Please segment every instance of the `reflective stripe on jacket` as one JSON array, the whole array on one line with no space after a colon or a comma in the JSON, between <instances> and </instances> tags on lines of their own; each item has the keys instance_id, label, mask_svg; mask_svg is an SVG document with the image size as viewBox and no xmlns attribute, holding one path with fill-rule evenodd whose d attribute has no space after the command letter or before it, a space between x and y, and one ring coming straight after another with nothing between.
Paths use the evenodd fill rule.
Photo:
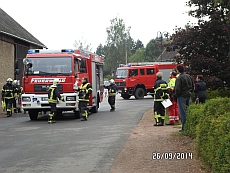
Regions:
<instances>
[{"instance_id":1,"label":"reflective stripe on jacket","mask_svg":"<svg viewBox=\"0 0 230 173\"><path fill-rule=\"evenodd\" d=\"M9 99L10 99L14 98L15 90L13 85L9 85L5 84L3 87L2 92L2 98Z\"/></svg>"},{"instance_id":2,"label":"reflective stripe on jacket","mask_svg":"<svg viewBox=\"0 0 230 173\"><path fill-rule=\"evenodd\" d=\"M110 84L109 86L105 86L106 89L108 89L108 93L110 93L107 95L112 96L116 96L117 88L116 84Z\"/></svg>"},{"instance_id":3,"label":"reflective stripe on jacket","mask_svg":"<svg viewBox=\"0 0 230 173\"><path fill-rule=\"evenodd\" d=\"M168 87L173 90L174 90L176 81L176 78L170 78L168 83Z\"/></svg>"},{"instance_id":4,"label":"reflective stripe on jacket","mask_svg":"<svg viewBox=\"0 0 230 173\"><path fill-rule=\"evenodd\" d=\"M169 98L169 92L167 87L167 83L161 79L157 79L157 80L154 85L154 101L163 101L165 99Z\"/></svg>"},{"instance_id":5,"label":"reflective stripe on jacket","mask_svg":"<svg viewBox=\"0 0 230 173\"><path fill-rule=\"evenodd\" d=\"M85 83L81 84L78 88L79 94L79 101L87 101L88 103L89 99L89 94L93 93L92 92L92 88L90 83L86 83L84 84Z\"/></svg>"},{"instance_id":6,"label":"reflective stripe on jacket","mask_svg":"<svg viewBox=\"0 0 230 173\"><path fill-rule=\"evenodd\" d=\"M57 105L58 101L58 98L61 99L61 96L58 90L57 86L53 85L49 88L48 95L48 102L51 103L56 103Z\"/></svg>"}]
</instances>

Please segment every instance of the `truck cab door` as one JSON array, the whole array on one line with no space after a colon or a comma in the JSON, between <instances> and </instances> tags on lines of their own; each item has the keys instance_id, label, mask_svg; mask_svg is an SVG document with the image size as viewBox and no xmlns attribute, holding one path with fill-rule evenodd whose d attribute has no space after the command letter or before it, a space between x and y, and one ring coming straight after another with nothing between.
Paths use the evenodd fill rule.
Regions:
<instances>
[{"instance_id":1,"label":"truck cab door","mask_svg":"<svg viewBox=\"0 0 230 173\"><path fill-rule=\"evenodd\" d=\"M150 89L154 87L154 84L156 80L156 69L153 67L149 67L147 68L146 69L146 88Z\"/></svg>"},{"instance_id":2,"label":"truck cab door","mask_svg":"<svg viewBox=\"0 0 230 173\"><path fill-rule=\"evenodd\" d=\"M140 82L139 74L138 69L130 69L129 72L128 76L129 74L129 79L128 77L129 81L129 86L132 87L133 87Z\"/></svg>"}]
</instances>

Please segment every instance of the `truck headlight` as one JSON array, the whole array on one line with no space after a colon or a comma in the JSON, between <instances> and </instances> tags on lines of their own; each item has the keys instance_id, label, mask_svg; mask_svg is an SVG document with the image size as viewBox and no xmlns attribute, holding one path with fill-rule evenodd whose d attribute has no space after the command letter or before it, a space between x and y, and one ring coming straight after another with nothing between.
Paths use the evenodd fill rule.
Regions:
<instances>
[{"instance_id":1,"label":"truck headlight","mask_svg":"<svg viewBox=\"0 0 230 173\"><path fill-rule=\"evenodd\" d=\"M30 102L31 100L31 98L29 97L22 97L22 101L25 102Z\"/></svg>"},{"instance_id":2,"label":"truck headlight","mask_svg":"<svg viewBox=\"0 0 230 173\"><path fill-rule=\"evenodd\" d=\"M76 101L76 96L67 96L66 99L66 101Z\"/></svg>"}]
</instances>

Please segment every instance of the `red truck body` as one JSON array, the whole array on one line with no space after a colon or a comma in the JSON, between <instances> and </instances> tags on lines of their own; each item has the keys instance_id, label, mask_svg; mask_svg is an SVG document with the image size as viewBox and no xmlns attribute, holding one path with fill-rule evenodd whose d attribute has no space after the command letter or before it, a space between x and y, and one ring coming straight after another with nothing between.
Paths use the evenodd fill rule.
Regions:
<instances>
[{"instance_id":1,"label":"red truck body","mask_svg":"<svg viewBox=\"0 0 230 173\"><path fill-rule=\"evenodd\" d=\"M125 66L121 64L119 68L117 68L117 69L115 77L115 82L117 86L118 90L118 91L121 95L121 97L125 99L129 99L132 95L133 96L137 99L141 99L145 97L144 96L148 95L152 95L153 97L154 91L154 84L156 80L156 73L160 71L161 72L163 72L163 78L167 83L169 78L169 74L172 70L176 68L177 64L173 64L172 62L156 62L150 63L152 62L146 63L148 62L144 63L131 63Z\"/></svg>"}]
</instances>

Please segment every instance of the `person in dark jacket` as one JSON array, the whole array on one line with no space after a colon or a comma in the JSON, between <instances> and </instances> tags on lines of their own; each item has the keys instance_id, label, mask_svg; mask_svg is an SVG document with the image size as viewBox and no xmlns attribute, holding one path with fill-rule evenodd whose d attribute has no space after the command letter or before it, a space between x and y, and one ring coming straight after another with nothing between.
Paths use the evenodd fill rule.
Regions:
<instances>
[{"instance_id":1,"label":"person in dark jacket","mask_svg":"<svg viewBox=\"0 0 230 173\"><path fill-rule=\"evenodd\" d=\"M111 112L115 111L115 103L117 88L114 80L112 79L110 80L110 84L109 86L105 86L103 85L107 90L108 88L108 102L111 108L110 111Z\"/></svg>"},{"instance_id":2,"label":"person in dark jacket","mask_svg":"<svg viewBox=\"0 0 230 173\"><path fill-rule=\"evenodd\" d=\"M55 123L55 116L57 111L57 107L56 106L58 102L58 99L62 100L64 103L64 98L62 97L61 96L58 90L58 86L60 83L59 79L54 79L53 81L53 85L50 86L48 93L48 101L51 107L51 110L49 115L48 122L50 124Z\"/></svg>"},{"instance_id":3,"label":"person in dark jacket","mask_svg":"<svg viewBox=\"0 0 230 173\"><path fill-rule=\"evenodd\" d=\"M199 103L205 103L206 99L206 84L203 80L203 76L201 75L197 75L196 81L197 81L195 85L195 89L194 91L196 95L196 102Z\"/></svg>"},{"instance_id":4,"label":"person in dark jacket","mask_svg":"<svg viewBox=\"0 0 230 173\"><path fill-rule=\"evenodd\" d=\"M164 126L165 113L165 109L161 102L169 98L169 93L168 86L166 81L162 80L163 74L162 72L158 72L157 75L156 73L157 79L154 85L154 117L156 121L156 125L155 123L154 126Z\"/></svg>"},{"instance_id":5,"label":"person in dark jacket","mask_svg":"<svg viewBox=\"0 0 230 173\"><path fill-rule=\"evenodd\" d=\"M81 121L87 121L88 117L88 113L87 106L89 101L90 95L92 92L92 87L90 83L88 82L88 78L84 77L82 79L82 84L78 87L77 91L79 92L79 107L81 119Z\"/></svg>"},{"instance_id":6,"label":"person in dark jacket","mask_svg":"<svg viewBox=\"0 0 230 173\"><path fill-rule=\"evenodd\" d=\"M182 132L184 129L184 125L186 121L186 109L188 105L189 107L190 98L192 91L193 93L194 86L193 82L190 76L184 72L184 67L180 65L178 65L177 68L177 73L179 73L179 75L176 80L175 89L175 95L177 98L177 100L179 111L180 116L182 124L182 129L178 132Z\"/></svg>"}]
</instances>

